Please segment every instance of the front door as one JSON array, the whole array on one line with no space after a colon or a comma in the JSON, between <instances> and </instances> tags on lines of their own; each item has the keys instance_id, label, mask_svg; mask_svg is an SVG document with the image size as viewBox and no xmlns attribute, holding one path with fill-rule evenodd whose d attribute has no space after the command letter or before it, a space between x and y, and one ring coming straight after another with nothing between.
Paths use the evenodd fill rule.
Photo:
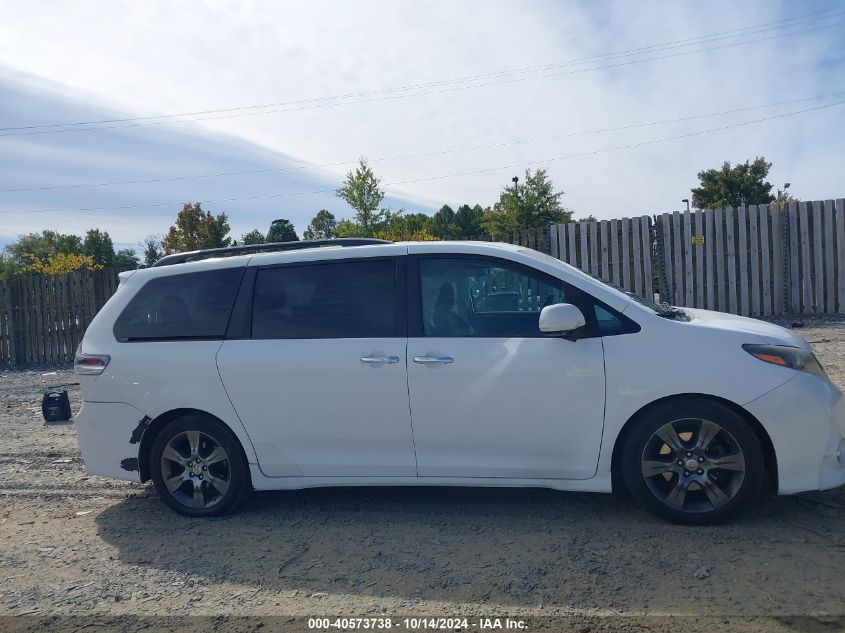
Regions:
<instances>
[{"instance_id":1,"label":"front door","mask_svg":"<svg viewBox=\"0 0 845 633\"><path fill-rule=\"evenodd\" d=\"M605 390L602 338L585 338L575 341L544 337L538 329L539 311L546 305L571 301L574 291L557 279L505 259L443 255L412 256L409 266L409 292L414 293L409 304L409 323L414 324L408 343L409 388L419 476L442 477L551 478L585 479L595 475L602 433Z\"/></svg>"},{"instance_id":2,"label":"front door","mask_svg":"<svg viewBox=\"0 0 845 633\"><path fill-rule=\"evenodd\" d=\"M392 476L416 476L407 384L404 310L399 300L404 284L404 258L382 258L370 260L327 261L259 268L255 280L251 338L225 341L217 356L222 381L255 447L261 469L267 476Z\"/></svg>"}]
</instances>

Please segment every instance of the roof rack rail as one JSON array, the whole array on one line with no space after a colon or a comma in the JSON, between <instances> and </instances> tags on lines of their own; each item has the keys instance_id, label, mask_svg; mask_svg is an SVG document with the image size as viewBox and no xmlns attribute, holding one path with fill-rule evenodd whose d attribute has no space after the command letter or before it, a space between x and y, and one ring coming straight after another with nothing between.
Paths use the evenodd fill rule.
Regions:
<instances>
[{"instance_id":1,"label":"roof rack rail","mask_svg":"<svg viewBox=\"0 0 845 633\"><path fill-rule=\"evenodd\" d=\"M265 252L274 252L305 249L309 248L335 246L345 247L393 243L391 241L372 238L335 238L331 239L270 243L207 249L172 254L163 257L154 263L151 267L157 267L184 263L217 256L236 255Z\"/></svg>"}]
</instances>

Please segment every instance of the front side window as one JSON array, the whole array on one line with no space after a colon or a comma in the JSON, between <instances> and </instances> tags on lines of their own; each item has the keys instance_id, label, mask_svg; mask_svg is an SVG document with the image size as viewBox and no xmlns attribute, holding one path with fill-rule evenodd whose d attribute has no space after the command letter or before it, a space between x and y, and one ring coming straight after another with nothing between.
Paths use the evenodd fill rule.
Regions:
<instances>
[{"instance_id":1,"label":"front side window","mask_svg":"<svg viewBox=\"0 0 845 633\"><path fill-rule=\"evenodd\" d=\"M113 330L115 337L121 342L151 340L192 339L212 339L223 338L238 288L244 271L242 267L172 275L153 278L145 284L129 302L115 323Z\"/></svg>"},{"instance_id":2,"label":"front side window","mask_svg":"<svg viewBox=\"0 0 845 633\"><path fill-rule=\"evenodd\" d=\"M261 339L364 338L391 337L396 336L396 263L392 259L289 266L259 270L255 284L252 329L252 337Z\"/></svg>"},{"instance_id":3,"label":"front side window","mask_svg":"<svg viewBox=\"0 0 845 633\"><path fill-rule=\"evenodd\" d=\"M423 335L437 337L470 336L493 337L539 337L539 314L544 306L567 302L563 283L536 271L530 271L500 260L461 258L421 258L419 262Z\"/></svg>"}]
</instances>

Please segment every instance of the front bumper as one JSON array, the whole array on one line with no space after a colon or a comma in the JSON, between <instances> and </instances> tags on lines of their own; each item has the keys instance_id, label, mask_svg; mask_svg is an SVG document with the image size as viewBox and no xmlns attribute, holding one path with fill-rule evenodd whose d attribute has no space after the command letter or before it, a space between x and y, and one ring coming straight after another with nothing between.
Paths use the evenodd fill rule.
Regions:
<instances>
[{"instance_id":1,"label":"front bumper","mask_svg":"<svg viewBox=\"0 0 845 633\"><path fill-rule=\"evenodd\" d=\"M127 404L119 403L83 402L82 408L75 419L77 437L87 473L136 482L140 481L138 458L140 438L150 420L141 411Z\"/></svg>"},{"instance_id":2,"label":"front bumper","mask_svg":"<svg viewBox=\"0 0 845 633\"><path fill-rule=\"evenodd\" d=\"M842 393L831 383L814 375L799 372L788 382L745 405L746 409L760 421L772 441L777 459L779 494L789 494L813 490L823 490L845 485L845 400Z\"/></svg>"}]
</instances>

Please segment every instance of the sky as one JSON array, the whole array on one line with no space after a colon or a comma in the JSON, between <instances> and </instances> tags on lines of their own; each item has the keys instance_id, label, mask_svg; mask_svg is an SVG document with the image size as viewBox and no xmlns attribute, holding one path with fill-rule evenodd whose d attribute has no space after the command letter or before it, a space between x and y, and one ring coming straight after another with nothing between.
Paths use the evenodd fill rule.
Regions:
<instances>
[{"instance_id":1,"label":"sky","mask_svg":"<svg viewBox=\"0 0 845 633\"><path fill-rule=\"evenodd\" d=\"M255 227L265 232L274 218L289 218L300 234L318 210L328 208L340 219L353 213L333 192L360 156L366 157L385 187L390 208L432 213L443 204L494 204L503 186L526 169L546 169L575 217L612 218L681 210L700 170L761 156L774 163L768 180L805 200L845 197L845 46L845 6L836 1L676 2L502 0L297 2L198 0L187 3L122 0L0 3L0 246L22 233L48 228L80 234L93 226L109 232L117 245L135 247L145 235L167 232L183 202L200 201L212 213L227 212L235 239Z\"/></svg>"}]
</instances>

